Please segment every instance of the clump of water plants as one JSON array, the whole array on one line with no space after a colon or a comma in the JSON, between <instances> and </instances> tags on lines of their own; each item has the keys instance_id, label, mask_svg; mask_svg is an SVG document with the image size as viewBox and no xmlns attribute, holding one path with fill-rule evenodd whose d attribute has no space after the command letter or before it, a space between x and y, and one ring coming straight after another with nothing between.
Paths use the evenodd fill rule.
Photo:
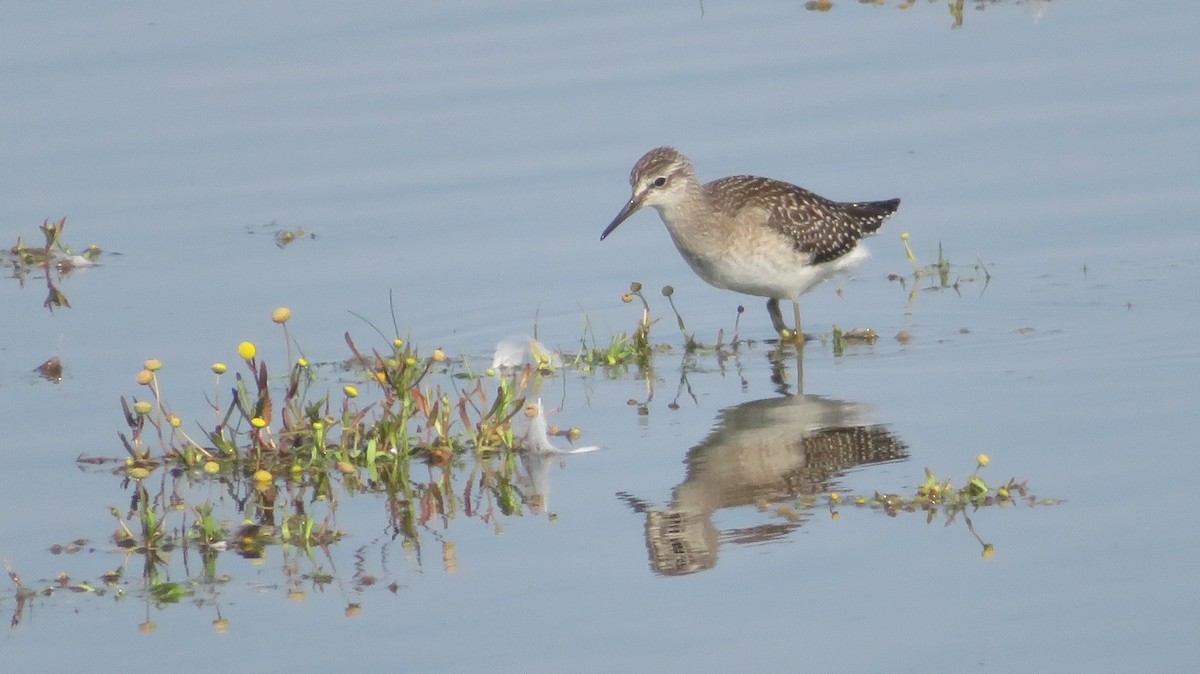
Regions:
<instances>
[{"instance_id":1,"label":"clump of water plants","mask_svg":"<svg viewBox=\"0 0 1200 674\"><path fill-rule=\"evenodd\" d=\"M976 467L957 487L952 478L941 481L931 469L925 468L925 480L910 496L876 491L870 496L860 495L849 498L834 491L828 494L826 503L834 520L840 518L839 507L846 506L868 509L885 513L890 517L896 517L903 513L924 513L927 524L943 518L945 526L951 526L960 516L970 532L982 547L982 555L985 559L994 556L994 546L984 541L975 530L970 514L985 508L1004 508L1020 505L1031 507L1059 505L1061 500L1037 497L1030 492L1026 481L1013 478L994 486L987 483L979 472L990 465L990 456L980 453L976 458Z\"/></svg>"},{"instance_id":2,"label":"clump of water plants","mask_svg":"<svg viewBox=\"0 0 1200 674\"><path fill-rule=\"evenodd\" d=\"M668 342L654 343L651 339L651 329L660 319L653 317L642 283L634 281L630 284L629 290L621 295L621 302L628 304L638 301L643 309L633 333L616 333L605 346L597 343L589 322L585 324L585 329L580 341L580 346L571 363L572 367L584 371L600 368L610 369L633 365L644 370L650 370L654 354L671 352L676 349ZM683 352L685 356L701 353L716 353L720 358L737 351L742 342L738 332L741 317L745 310L743 306L737 306L732 339L726 344L724 328L719 329L714 344L709 345L697 340L694 332L689 332L682 316L674 302L675 289L669 285L661 288L661 294L667 301L676 319L676 324L683 338Z\"/></svg>"},{"instance_id":3,"label":"clump of water plants","mask_svg":"<svg viewBox=\"0 0 1200 674\"><path fill-rule=\"evenodd\" d=\"M0 268L11 268L11 274L22 287L28 279L40 276L46 281L48 295L42 305L52 312L56 308L70 308L70 302L60 286L61 280L70 275L75 269L96 265L102 253L98 245L92 244L78 253L67 244L63 236L66 226L66 217L54 222L47 220L39 227L43 242L42 246L28 245L20 236L14 245L0 253Z\"/></svg>"},{"instance_id":4,"label":"clump of water plants","mask_svg":"<svg viewBox=\"0 0 1200 674\"><path fill-rule=\"evenodd\" d=\"M651 358L656 351L669 350L669 344L655 345L651 343L650 336L651 327L659 320L652 317L649 303L644 294L642 284L638 282L631 282L628 292L621 295L621 302L628 304L637 299L642 305L642 313L632 334L621 332L613 335L607 345L599 346L589 323L585 322L584 332L580 339L580 346L572 361L572 366L585 371L594 368L616 368L631 364L644 368L649 366Z\"/></svg>"},{"instance_id":5,"label":"clump of water plants","mask_svg":"<svg viewBox=\"0 0 1200 674\"><path fill-rule=\"evenodd\" d=\"M947 8L952 18L951 29L959 29L963 27L965 0L948 0ZM804 9L813 12L830 12L834 7L832 0L807 0L803 5ZM982 11L989 7L1002 4L1003 0L979 0L973 3L973 10ZM896 4L897 9L906 10L917 4L917 0L900 0ZM859 0L859 4L863 5L882 6L886 4L886 0ZM1037 14L1041 14L1042 9L1034 9ZM1019 1L1012 4L1021 4Z\"/></svg>"},{"instance_id":6,"label":"clump of water plants","mask_svg":"<svg viewBox=\"0 0 1200 674\"><path fill-rule=\"evenodd\" d=\"M518 485L524 479L514 453L525 439L514 433L514 420L543 414L529 399L554 368L549 357L521 367L498 367L476 373L467 358L452 358L441 347L424 354L410 341L396 336L381 347L367 348L345 333L349 359L322 367L348 382L320 388L317 367L310 363L289 334L290 309L282 306L271 315L283 334L288 366L277 376L252 340L236 345L236 363L215 362L211 367L215 385L207 401L213 417L207 422L185 420L168 401L162 378L169 369L160 358L147 358L133 380L144 392L119 399L126 429L117 435L126 453L125 459L80 458L83 465L110 466L133 488L129 508L112 510L118 524L113 543L144 560L143 577L151 578L177 548L196 548L209 568L221 551L232 550L245 557L262 557L267 546L282 545L307 550L337 543L343 535L335 524L338 502L362 493L383 494L393 530L415 549L420 549L421 529L435 519L462 512L489 519L494 507L505 515L518 516L527 508L538 509ZM538 450L550 450L549 434L575 441L582 431L543 425ZM452 486L469 464L472 470L465 487ZM220 505L236 504L236 517ZM189 497L196 492L205 492L202 502ZM214 501L213 485L224 493Z\"/></svg>"},{"instance_id":7,"label":"clump of water plants","mask_svg":"<svg viewBox=\"0 0 1200 674\"><path fill-rule=\"evenodd\" d=\"M239 343L233 363L219 361L210 366L214 384L207 401L212 418L187 420L169 401L164 380L170 365L158 357L147 358L132 380L142 391L119 399L125 428L118 436L126 455L121 459L80 457L80 465L112 469L130 490L128 505L110 509L116 525L110 541L125 555L118 568L103 573L99 583L72 582L102 592L126 593L125 566L138 559L142 586L137 596L158 607L201 593L213 593L221 581L218 561L227 553L262 561L271 549L281 550L290 599L303 601L305 583L320 587L334 581L328 549L346 536L336 522L340 502L366 493L380 496L393 535L419 562L426 539L431 536L443 547L443 563L449 572L455 565L454 546L437 530L459 516L502 527L499 517L547 512L528 464L515 453L524 438L513 432L513 422L542 409L527 402L552 369L531 365L474 372L468 359L450 357L441 347L424 354L409 340L397 337L372 349L345 335L350 356L346 361L317 366L309 362L289 332L292 311L283 306L271 314L283 335L287 362L280 375L252 340ZM171 580L170 565L194 556L201 560L202 575L184 583ZM574 442L583 433L577 428L560 429L542 424L539 450L550 450L549 434ZM374 584L378 578L365 572L354 579L363 586ZM228 621L219 614L213 624L227 630ZM333 376L341 382L318 385Z\"/></svg>"},{"instance_id":8,"label":"clump of water plants","mask_svg":"<svg viewBox=\"0 0 1200 674\"><path fill-rule=\"evenodd\" d=\"M910 235L903 232L900 236L906 256L912 268L911 276L894 273L888 275L889 281L897 282L904 288L910 286L906 313L911 314L919 292L924 291L934 292L948 290L960 293L962 285L976 282L982 277L983 285L980 292L984 292L992 279L986 264L977 256L975 264L970 268L973 275L964 276L962 268L951 263L944 253L941 242L938 243L938 257L936 262L926 265L920 263L910 244Z\"/></svg>"},{"instance_id":9,"label":"clump of water plants","mask_svg":"<svg viewBox=\"0 0 1200 674\"><path fill-rule=\"evenodd\" d=\"M481 452L513 448L510 421L523 407L526 389L539 372L536 368L489 377L467 372L463 388L453 378L466 364L449 358L441 348L423 356L410 342L396 337L383 349L364 349L348 333L344 336L352 357L342 366L355 372L359 381L342 386L339 392L313 392L318 376L306 357L291 358L292 341L287 338L288 309L279 309L272 318L283 327L290 360L284 376L273 379L254 342L244 341L236 348L241 365L233 371L231 385L225 383L232 368L220 361L211 367L216 379L209 403L216 422L201 426L203 434L192 437L166 401L159 382L162 361L149 358L135 380L147 389L144 398L120 399L129 433L120 436L128 456L126 462L128 471L150 471L161 465L213 474L239 473L248 476L264 471L271 476L287 477L336 472L348 475L362 468L374 480L390 468L414 458L440 462L467 451ZM221 398L228 385L228 398Z\"/></svg>"}]
</instances>

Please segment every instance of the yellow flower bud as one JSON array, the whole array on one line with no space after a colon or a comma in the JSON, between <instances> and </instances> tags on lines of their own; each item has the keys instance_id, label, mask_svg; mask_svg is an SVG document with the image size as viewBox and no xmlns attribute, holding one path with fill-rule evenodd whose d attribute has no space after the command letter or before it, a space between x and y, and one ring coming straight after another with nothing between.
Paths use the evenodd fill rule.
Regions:
<instances>
[{"instance_id":1,"label":"yellow flower bud","mask_svg":"<svg viewBox=\"0 0 1200 674\"><path fill-rule=\"evenodd\" d=\"M136 382L141 385L146 385L150 384L153 380L153 374L149 369L144 369L138 373L136 377Z\"/></svg>"},{"instance_id":2,"label":"yellow flower bud","mask_svg":"<svg viewBox=\"0 0 1200 674\"><path fill-rule=\"evenodd\" d=\"M218 361L211 366L212 372L218 375L224 374L227 370L227 365Z\"/></svg>"},{"instance_id":3,"label":"yellow flower bud","mask_svg":"<svg viewBox=\"0 0 1200 674\"><path fill-rule=\"evenodd\" d=\"M291 318L291 310L287 307L280 307L275 309L272 315L273 322L280 324L286 323Z\"/></svg>"},{"instance_id":4,"label":"yellow flower bud","mask_svg":"<svg viewBox=\"0 0 1200 674\"><path fill-rule=\"evenodd\" d=\"M256 347L251 341L244 341L239 344L237 351L240 357L246 360L251 360L255 358L256 354Z\"/></svg>"},{"instance_id":5,"label":"yellow flower bud","mask_svg":"<svg viewBox=\"0 0 1200 674\"><path fill-rule=\"evenodd\" d=\"M149 371L152 372L159 370L162 366L162 361L156 358L147 359L144 363L144 368Z\"/></svg>"},{"instance_id":6,"label":"yellow flower bud","mask_svg":"<svg viewBox=\"0 0 1200 674\"><path fill-rule=\"evenodd\" d=\"M350 385L346 385L343 389L345 395L350 398L354 398L358 396L358 392L356 388Z\"/></svg>"},{"instance_id":7,"label":"yellow flower bud","mask_svg":"<svg viewBox=\"0 0 1200 674\"><path fill-rule=\"evenodd\" d=\"M134 406L135 412L140 415L146 415L150 413L153 408L150 402L146 401L137 401Z\"/></svg>"}]
</instances>

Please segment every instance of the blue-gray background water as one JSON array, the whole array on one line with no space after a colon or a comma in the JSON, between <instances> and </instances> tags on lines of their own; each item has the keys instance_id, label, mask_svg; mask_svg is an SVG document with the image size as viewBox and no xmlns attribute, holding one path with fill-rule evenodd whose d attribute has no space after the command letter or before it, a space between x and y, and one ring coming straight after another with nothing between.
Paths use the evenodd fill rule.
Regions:
<instances>
[{"instance_id":1,"label":"blue-gray background water","mask_svg":"<svg viewBox=\"0 0 1200 674\"><path fill-rule=\"evenodd\" d=\"M625 402L648 397L643 379L561 375L559 420L605 450L551 465L553 519L529 515L492 526L468 519L433 533L456 547L456 569L446 572L434 546L419 564L387 545L381 503L365 497L343 504L338 525L352 534L334 553L345 575L360 552L397 590L336 587L290 602L275 563L223 562L232 580L221 593L228 634L216 635L212 605L147 609L145 603L58 595L41 603L0 645L4 671L160 669L381 670L650 671L808 668L905 671L976 665L1032 671L1173 671L1195 666L1200 580L1191 488L1200 478L1191 419L1200 397L1196 199L1200 174L1200 12L1192 2L968 2L959 28L944 2L873 6L844 2L817 13L799 3L711 2L372 4L337 7L319 3L9 4L0 10L0 239L7 248L46 220L67 216L69 242L104 247L103 267L79 271L63 284L73 308L47 313L36 283L0 282L0 404L7 433L0 483L0 557L30 580L116 567L108 506L127 506L129 495L109 476L75 470L76 456L119 456L120 396L139 393L132 377L147 357L161 357L174 405L193 414L203 410L212 361L234 361L237 342L251 338L273 358L283 355L270 310L290 305L294 333L315 361L345 358L342 332L371 333L352 311L388 327L391 290L401 331L423 346L486 359L497 340L534 331L551 347L574 348L587 320L600 339L633 328L637 310L618 301L631 280L643 281L661 321L656 338L682 343L657 289L669 283L690 330L711 342L743 302L742 337L771 337L763 303L705 286L680 260L653 212L637 215L601 245L597 236L628 197L627 171L646 148L671 143L692 157L702 180L746 172L790 180L837 200L904 198L856 274L804 297L807 330L871 326L883 339L837 358L821 343L805 349L803 398L782 398L762 342L725 364L706 356L687 366L687 393L677 397L681 356L657 358L646 416ZM985 451L997 481L1015 475L1062 506L983 510L972 523L996 554L986 561L967 529L865 511L808 511L799 526L747 499L709 513L720 550L703 571L675 576L654 573L645 522L704 482L734 479L702 468L813 415L867 417L904 445L908 460L870 465L836 479L846 493L913 490L926 467L961 480ZM924 264L943 250L965 281L957 291L921 292L914 303L889 274L911 274L900 233ZM54 354L68 367L61 384L45 383L29 370ZM67 558L46 549L82 536L97 551ZM316 236L279 250L270 235L283 226Z\"/></svg>"}]
</instances>

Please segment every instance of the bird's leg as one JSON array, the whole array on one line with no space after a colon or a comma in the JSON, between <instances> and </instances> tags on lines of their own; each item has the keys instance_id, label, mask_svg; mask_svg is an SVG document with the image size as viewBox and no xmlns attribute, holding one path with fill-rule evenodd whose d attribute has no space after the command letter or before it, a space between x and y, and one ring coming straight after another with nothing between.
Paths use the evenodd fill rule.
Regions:
<instances>
[{"instance_id":1,"label":"bird's leg","mask_svg":"<svg viewBox=\"0 0 1200 674\"><path fill-rule=\"evenodd\" d=\"M797 343L803 343L806 339L802 331L800 309L798 301L792 300L794 310L795 332Z\"/></svg>"},{"instance_id":2,"label":"bird's leg","mask_svg":"<svg viewBox=\"0 0 1200 674\"><path fill-rule=\"evenodd\" d=\"M779 300L776 298L770 298L767 302L767 308L775 331L782 337L786 335L787 328L783 321L779 305Z\"/></svg>"}]
</instances>

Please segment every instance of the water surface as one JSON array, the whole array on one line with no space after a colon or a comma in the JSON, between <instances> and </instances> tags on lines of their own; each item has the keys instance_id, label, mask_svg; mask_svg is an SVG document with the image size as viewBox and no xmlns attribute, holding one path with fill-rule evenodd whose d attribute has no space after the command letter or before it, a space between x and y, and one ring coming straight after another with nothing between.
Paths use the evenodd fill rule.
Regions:
<instances>
[{"instance_id":1,"label":"water surface","mask_svg":"<svg viewBox=\"0 0 1200 674\"><path fill-rule=\"evenodd\" d=\"M345 358L342 332L372 333L350 310L389 328L388 291L394 291L400 333L485 363L496 341L535 329L546 344L572 349L588 320L600 339L632 328L638 312L618 299L631 280L643 281L674 353L655 358L647 415L625 402L648 398L644 379L565 373L551 384L559 417L605 450L543 465L546 511L490 521L464 516L427 526L420 556L392 539L382 499L347 498L337 516L350 537L326 557L289 559L276 547L262 565L222 555L226 584L179 606L60 593L42 600L6 635L0 658L6 671L246 666L267 669L613 671L815 668L917 670L966 664L1040 671L1182 670L1196 661L1196 544L1188 486L1200 478L1189 417L1199 398L1200 349L1193 342L1200 248L1191 209L1200 168L1200 56L1191 46L1199 14L1190 2L1157 3L1152 12L1121 3L990 3L965 9L959 29L943 3L872 6L845 3L814 13L795 3L615 3L579 8L534 2L505 5L364 5L349 9L297 3L8 7L0 24L3 240L29 239L44 220L67 216L70 243L105 247L104 266L78 272L63 284L73 308L46 312L37 283L0 282L0 409L6 410L8 467L0 478L0 556L31 583L63 572L93 580L117 564L109 507L128 508L129 492L110 476L75 469L77 455L119 456L120 396L139 393L132 378L146 357L162 357L172 400L188 416L203 412L210 362L233 359L237 342L253 338L268 358L283 358L270 310L293 307L293 329L314 362ZM820 341L804 350L802 394L792 358L781 386L762 302L707 287L685 267L652 211L637 215L601 245L597 236L628 197L627 172L644 150L671 143L693 158L702 179L749 172L790 180L837 199L904 198L856 275L805 296L806 328L872 327L884 338L838 357ZM801 508L803 493L911 491L930 469L962 479L982 451L992 456L988 476L1021 478L1063 506L981 510L971 522L996 553L986 561L968 528L856 509ZM746 345L733 359L685 358L658 288L670 283L689 328L706 342L731 329L739 302ZM910 274L899 233L907 232L921 262L936 261L939 243L964 280L959 291L921 292L914 303L888 273ZM700 504L695 565L657 553L652 516ZM826 428L885 441L819 473L802 464ZM68 367L62 383L43 382L29 370L54 354ZM281 250L270 239L276 225L314 234ZM86 537L95 552L54 556L48 547Z\"/></svg>"}]
</instances>

